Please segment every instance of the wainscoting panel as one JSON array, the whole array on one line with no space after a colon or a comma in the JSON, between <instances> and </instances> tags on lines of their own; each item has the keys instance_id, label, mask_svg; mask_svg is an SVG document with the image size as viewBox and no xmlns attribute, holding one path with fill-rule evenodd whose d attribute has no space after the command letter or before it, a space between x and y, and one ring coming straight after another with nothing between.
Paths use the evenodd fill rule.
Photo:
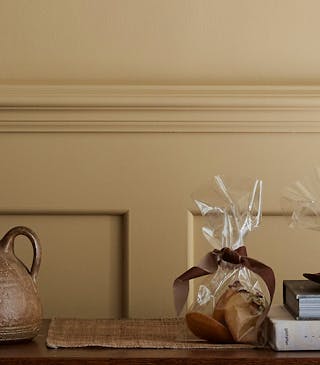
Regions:
<instances>
[{"instance_id":1,"label":"wainscoting panel","mask_svg":"<svg viewBox=\"0 0 320 365\"><path fill-rule=\"evenodd\" d=\"M61 317L104 318L108 317L117 318L123 316L123 274L122 270L124 251L123 236L122 232L123 226L123 216L91 213L53 214L49 212L39 212L31 214L22 214L0 215L0 229L3 234L11 227L18 225L24 225L33 229L39 236L42 248L42 260L39 275L39 289L45 317ZM18 236L15 241L15 254L30 267L32 260L32 247L28 239L23 236Z\"/></svg>"},{"instance_id":2,"label":"wainscoting panel","mask_svg":"<svg viewBox=\"0 0 320 365\"><path fill-rule=\"evenodd\" d=\"M249 254L273 266L277 277L276 303L281 301L281 279L299 277L303 271L318 271L318 237L315 232L289 230L281 215L280 200L284 187L302 176L312 173L313 167L320 164L320 89L316 87L238 87L234 86L208 87L125 86L113 87L20 85L12 87L1 85L0 93L0 229L4 232L12 225L26 224L39 233L43 243L43 260L40 276L40 287L47 316L59 315L101 317L161 317L174 315L172 288L173 280L210 248L199 236L200 219L189 195L209 183L216 174L231 176L235 182L238 176L260 177L264 182L262 227L248 236Z\"/></svg>"}]
</instances>

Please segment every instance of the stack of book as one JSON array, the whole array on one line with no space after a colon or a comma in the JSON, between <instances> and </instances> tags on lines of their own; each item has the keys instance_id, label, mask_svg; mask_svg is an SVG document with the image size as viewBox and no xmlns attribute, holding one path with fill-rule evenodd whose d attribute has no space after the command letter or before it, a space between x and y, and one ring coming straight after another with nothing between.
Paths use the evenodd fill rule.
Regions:
<instances>
[{"instance_id":1,"label":"stack of book","mask_svg":"<svg viewBox=\"0 0 320 365\"><path fill-rule=\"evenodd\" d=\"M320 284L307 280L285 280L283 283L283 306L273 306L269 313L268 336L270 346L277 351L319 350L320 350Z\"/></svg>"}]
</instances>

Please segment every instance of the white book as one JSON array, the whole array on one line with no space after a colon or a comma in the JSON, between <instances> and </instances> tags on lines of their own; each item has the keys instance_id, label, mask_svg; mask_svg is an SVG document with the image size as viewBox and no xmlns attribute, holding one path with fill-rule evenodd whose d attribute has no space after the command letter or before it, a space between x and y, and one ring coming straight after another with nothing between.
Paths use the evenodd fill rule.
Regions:
<instances>
[{"instance_id":1,"label":"white book","mask_svg":"<svg viewBox=\"0 0 320 365\"><path fill-rule=\"evenodd\" d=\"M270 346L277 351L289 351L312 350L320 350L320 320L296 320L284 307L279 305L280 306L272 306L268 316L268 341Z\"/></svg>"}]
</instances>

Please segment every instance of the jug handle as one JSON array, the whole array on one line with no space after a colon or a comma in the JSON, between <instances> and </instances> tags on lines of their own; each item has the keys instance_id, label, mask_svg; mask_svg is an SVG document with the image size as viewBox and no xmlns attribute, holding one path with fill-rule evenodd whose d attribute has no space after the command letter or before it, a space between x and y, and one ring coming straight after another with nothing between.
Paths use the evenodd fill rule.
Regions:
<instances>
[{"instance_id":1,"label":"jug handle","mask_svg":"<svg viewBox=\"0 0 320 365\"><path fill-rule=\"evenodd\" d=\"M41 248L39 239L37 235L30 229L26 227L22 226L16 226L9 230L2 239L1 243L4 247L5 251L8 251L11 247L13 248L15 238L19 235L23 235L27 237L30 241L32 245L33 249L33 259L30 271L23 262L18 258L27 269L31 277L35 284L39 270L41 261Z\"/></svg>"}]
</instances>

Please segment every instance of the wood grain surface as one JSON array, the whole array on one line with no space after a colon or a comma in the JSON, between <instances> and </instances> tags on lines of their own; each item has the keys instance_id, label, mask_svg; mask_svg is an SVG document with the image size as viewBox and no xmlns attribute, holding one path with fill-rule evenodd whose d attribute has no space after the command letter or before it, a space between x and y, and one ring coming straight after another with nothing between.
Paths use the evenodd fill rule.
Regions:
<instances>
[{"instance_id":1,"label":"wood grain surface","mask_svg":"<svg viewBox=\"0 0 320 365\"><path fill-rule=\"evenodd\" d=\"M247 350L164 350L129 349L127 350L121 349L103 349L99 348L89 349L63 349L55 350L46 348L45 342L48 326L48 321L44 320L40 334L31 342L9 345L2 345L0 348L0 364L13 365L26 365L55 364L62 365L66 364L70 365L81 364L89 365L116 364L170 364L174 365L185 364L210 365L208 364L221 365L232 364L234 365L277 364L296 365L311 365L320 364L320 352L275 352L269 349Z\"/></svg>"}]
</instances>

